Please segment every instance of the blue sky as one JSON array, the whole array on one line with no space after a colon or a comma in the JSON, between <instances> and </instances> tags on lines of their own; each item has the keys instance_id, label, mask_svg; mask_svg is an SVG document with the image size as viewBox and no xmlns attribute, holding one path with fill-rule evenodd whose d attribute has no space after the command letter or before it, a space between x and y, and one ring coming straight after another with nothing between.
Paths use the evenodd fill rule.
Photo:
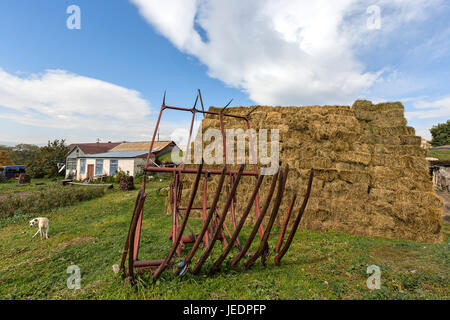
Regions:
<instances>
[{"instance_id":1,"label":"blue sky","mask_svg":"<svg viewBox=\"0 0 450 320\"><path fill-rule=\"evenodd\" d=\"M39 0L0 1L0 143L13 145L20 142L41 144L50 139L65 138L69 143L101 140L145 140L150 137L163 94L167 88L167 104L190 107L194 101L196 89L201 87L206 105L223 105L232 97L234 105L275 105L350 104L356 99L363 98L375 101L400 101L404 103L409 124L416 128L417 134L429 138L428 130L432 125L450 119L450 6L448 1L432 0L355 1L290 1L280 2L272 0L240 1L179 0L175 1L127 0ZM188 116L171 113L165 118L161 134L165 137L181 136L187 126ZM81 30L68 30L66 8L75 4L81 9ZM372 5L379 7L380 28L368 26L368 19L379 18L366 8Z\"/></svg>"}]
</instances>

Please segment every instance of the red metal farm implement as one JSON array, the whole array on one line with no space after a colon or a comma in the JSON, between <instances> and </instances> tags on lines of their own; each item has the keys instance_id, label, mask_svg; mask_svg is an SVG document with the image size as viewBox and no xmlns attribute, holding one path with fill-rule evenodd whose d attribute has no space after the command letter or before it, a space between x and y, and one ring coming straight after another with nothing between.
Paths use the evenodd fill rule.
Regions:
<instances>
[{"instance_id":1,"label":"red metal farm implement","mask_svg":"<svg viewBox=\"0 0 450 320\"><path fill-rule=\"evenodd\" d=\"M173 179L169 191L169 200L172 217L172 225L169 236L172 241L172 246L167 256L160 260L142 260L138 259L144 204L146 197L146 179L143 179L142 188L138 193L120 266L124 276L129 276L131 282L135 283L135 273L149 270L153 271L153 278L157 279L163 271L173 264L175 254L181 256L186 243L193 243L192 248L177 266L176 274L182 276L187 272L196 252L201 245L205 249L192 269L192 274L198 274L211 253L217 240L221 241L224 248L223 252L210 269L210 274L218 271L223 262L234 246L240 251L231 261L231 268L235 267L247 254L250 247L258 232L260 237L259 247L255 253L250 254L244 266L249 269L260 257L264 265L269 248L268 239L277 216L283 197L289 169L288 164L272 176L266 177L272 179L269 190L263 202L263 208L260 207L260 188L266 176L260 175L256 163L251 170L244 170L245 165L241 165L238 170L232 170L225 160L223 169L204 169L203 161L195 168L186 168L186 161L190 146L195 117L200 114L218 117L222 136L224 157L226 161L226 146L224 118L232 118L243 121L247 129L251 130L249 118L254 109L245 116L225 113L225 110L231 102L218 112L205 111L201 94L199 89L193 108L183 108L165 105L165 94L150 146L145 167L145 172L168 172L173 174ZM179 167L155 167L149 165L151 152L164 110L174 110L192 113L188 142L184 161ZM294 193L279 236L276 250L275 264L279 265L292 241L307 204L311 189L313 177L313 171L311 168L306 194L294 222L286 243L282 246L284 237L297 195ZM242 176L255 177L255 185L239 221L236 221L236 192ZM250 235L242 247L238 236L250 212L255 206L256 220ZM180 207L183 188L181 178L183 174L195 175L195 179L192 185L188 202L186 207ZM188 225L188 220L192 210L201 210L202 222L202 230L196 235ZM212 175L220 175L219 182L213 197L207 192L208 177ZM263 226L262 222L269 208L276 188L277 190L267 225ZM195 208L194 203L196 199L199 185L203 178L203 189L198 196L201 200L201 206ZM218 208L219 199L225 184L226 200L222 208ZM252 135L249 135L250 157L255 160ZM231 214L232 230L228 228L225 222L228 212ZM183 234L187 226L192 232L188 235ZM201 104L202 110L196 108L199 99ZM128 259L128 268L124 267Z\"/></svg>"}]
</instances>

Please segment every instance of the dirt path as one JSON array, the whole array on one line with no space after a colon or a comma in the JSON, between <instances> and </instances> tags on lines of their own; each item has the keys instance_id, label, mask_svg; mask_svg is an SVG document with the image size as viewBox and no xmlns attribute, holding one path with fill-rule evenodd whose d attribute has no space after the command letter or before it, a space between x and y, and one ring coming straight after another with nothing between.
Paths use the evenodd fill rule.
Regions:
<instances>
[{"instance_id":1,"label":"dirt path","mask_svg":"<svg viewBox=\"0 0 450 320\"><path fill-rule=\"evenodd\" d=\"M446 192L441 192L435 191L436 194L442 199L444 203L443 212L443 220L447 222L450 222L450 193Z\"/></svg>"}]
</instances>

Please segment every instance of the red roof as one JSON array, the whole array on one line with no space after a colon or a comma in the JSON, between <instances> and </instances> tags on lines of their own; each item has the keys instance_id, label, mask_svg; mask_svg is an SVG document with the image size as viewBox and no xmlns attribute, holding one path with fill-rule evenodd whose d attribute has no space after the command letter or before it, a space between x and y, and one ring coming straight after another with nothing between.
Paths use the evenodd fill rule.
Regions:
<instances>
[{"instance_id":1,"label":"red roof","mask_svg":"<svg viewBox=\"0 0 450 320\"><path fill-rule=\"evenodd\" d=\"M84 154L91 154L108 152L108 151L122 143L123 142L110 142L106 143L90 143L70 144L68 147L70 151L71 152L75 147L79 147Z\"/></svg>"}]
</instances>

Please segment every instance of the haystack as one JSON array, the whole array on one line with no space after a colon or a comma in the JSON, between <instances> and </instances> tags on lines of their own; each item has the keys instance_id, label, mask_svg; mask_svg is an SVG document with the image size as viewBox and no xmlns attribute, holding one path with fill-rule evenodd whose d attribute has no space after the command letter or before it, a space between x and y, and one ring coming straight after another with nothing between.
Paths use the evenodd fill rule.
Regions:
<instances>
[{"instance_id":1,"label":"haystack","mask_svg":"<svg viewBox=\"0 0 450 320\"><path fill-rule=\"evenodd\" d=\"M440 241L442 202L433 192L424 149L420 148L421 138L415 135L414 128L407 126L403 106L400 102L373 104L369 101L359 100L350 106L273 107L261 106L250 117L251 127L257 129L280 129L280 162L289 164L290 168L285 195L276 224L280 225L289 205L290 198L296 190L298 194L296 208L300 206L305 192L309 169L314 167L315 175L311 196L300 227L315 230L332 230L360 235L379 236L420 241ZM237 192L237 218L241 214L254 184L254 177L243 177ZM206 116L202 123L202 130L219 127L219 120L211 116ZM246 115L253 107L236 107L227 109L227 113ZM244 128L244 122L226 118L225 128ZM218 176L209 178L208 190L212 199L218 180ZM261 195L264 200L270 185L270 177L267 177L261 188ZM186 205L190 190L184 190L181 205ZM194 175L184 175L185 185L190 186ZM248 225L256 220L254 211L247 220ZM223 191L219 207L223 206L226 197ZM220 164L206 167L221 168ZM219 110L211 106L211 110Z\"/></svg>"}]
</instances>

